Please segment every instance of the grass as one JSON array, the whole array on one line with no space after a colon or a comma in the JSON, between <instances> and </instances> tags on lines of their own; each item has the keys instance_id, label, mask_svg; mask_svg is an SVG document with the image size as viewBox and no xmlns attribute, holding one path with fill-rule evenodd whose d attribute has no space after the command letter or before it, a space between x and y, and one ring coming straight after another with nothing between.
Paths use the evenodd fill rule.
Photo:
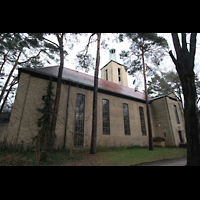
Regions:
<instances>
[{"instance_id":1,"label":"grass","mask_svg":"<svg viewBox=\"0 0 200 200\"><path fill-rule=\"evenodd\" d=\"M170 148L154 148L154 150L152 151L147 150L149 149L134 149L126 150L118 152L108 152L107 151L106 156L110 161L112 165L133 165L145 162L149 162L161 160L165 159L178 158L186 156L186 149Z\"/></svg>"},{"instance_id":2,"label":"grass","mask_svg":"<svg viewBox=\"0 0 200 200\"><path fill-rule=\"evenodd\" d=\"M69 158L69 150L57 150L50 154L48 156L47 162L40 162L39 166L46 166L44 165L50 166L54 165L61 166L126 166L133 165L145 162L159 161L159 160L184 157L187 154L186 149L180 148L157 148L155 147L153 151L150 151L146 148L137 147L133 147L130 149L119 147L107 148L101 148L97 149L97 154L89 154L89 150L81 150L74 153L72 158ZM33 151L6 151L0 153L0 166L4 165L19 166L26 166L35 165L35 155Z\"/></svg>"}]
</instances>

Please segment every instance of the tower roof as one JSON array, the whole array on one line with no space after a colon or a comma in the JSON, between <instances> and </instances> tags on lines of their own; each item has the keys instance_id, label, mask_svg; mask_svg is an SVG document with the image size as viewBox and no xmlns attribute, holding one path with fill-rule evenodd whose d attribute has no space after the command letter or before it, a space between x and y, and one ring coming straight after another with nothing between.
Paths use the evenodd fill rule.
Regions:
<instances>
[{"instance_id":1,"label":"tower roof","mask_svg":"<svg viewBox=\"0 0 200 200\"><path fill-rule=\"evenodd\" d=\"M119 63L115 61L111 60L109 62L100 69L101 70L105 67L111 62L114 62L120 65L125 67L126 69L126 66Z\"/></svg>"}]
</instances>

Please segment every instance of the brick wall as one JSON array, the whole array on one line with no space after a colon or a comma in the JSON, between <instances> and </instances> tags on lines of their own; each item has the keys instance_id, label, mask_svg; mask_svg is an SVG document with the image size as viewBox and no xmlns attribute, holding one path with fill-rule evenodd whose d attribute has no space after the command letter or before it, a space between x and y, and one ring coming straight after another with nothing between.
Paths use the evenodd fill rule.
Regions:
<instances>
[{"instance_id":1,"label":"brick wall","mask_svg":"<svg viewBox=\"0 0 200 200\"><path fill-rule=\"evenodd\" d=\"M146 104L101 93L98 93L98 122L97 145L117 146L122 145L128 146L131 145L139 145L144 146L148 145L148 136L142 136L139 111L139 105L144 108L146 128L147 134L148 132L146 113ZM19 143L23 142L25 146L32 144L32 139L38 132L38 128L36 123L41 114L35 109L42 106L42 97L45 93L45 89L48 85L48 81L43 79L31 76L25 73L21 73L18 89L8 127L8 133L10 141ZM73 136L75 117L76 95L80 93L85 95L85 113L84 136L84 146L88 147L90 146L90 142L92 126L92 107L93 91L71 86L70 91L69 105L66 147L70 146L73 140ZM65 125L67 101L67 97L69 85L62 84L62 89L59 110L56 129L56 133L57 137L56 146L62 146L64 141ZM108 99L110 108L110 135L103 135L102 124L102 99ZM125 135L124 131L123 112L123 103L127 103L129 108L130 131L131 135ZM54 94L56 90L56 84L54 81Z\"/></svg>"},{"instance_id":2,"label":"brick wall","mask_svg":"<svg viewBox=\"0 0 200 200\"><path fill-rule=\"evenodd\" d=\"M180 105L182 108L182 105L176 101L176 97L172 94L168 95L174 99L170 99L169 97L165 97L157 99L152 101L151 105L153 120L154 131L155 137L160 137L165 138L167 147L168 146L178 146L180 142L180 139L178 133L181 129L185 142L186 140L184 125L184 119L182 113L181 115ZM179 118L180 124L177 124L177 122L174 109L174 105L176 105L177 110Z\"/></svg>"}]
</instances>

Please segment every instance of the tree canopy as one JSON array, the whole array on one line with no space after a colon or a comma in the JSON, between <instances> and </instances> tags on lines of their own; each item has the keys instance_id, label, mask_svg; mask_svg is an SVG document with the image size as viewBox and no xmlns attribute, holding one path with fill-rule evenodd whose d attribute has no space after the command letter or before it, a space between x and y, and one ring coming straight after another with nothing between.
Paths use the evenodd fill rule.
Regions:
<instances>
[{"instance_id":1,"label":"tree canopy","mask_svg":"<svg viewBox=\"0 0 200 200\"><path fill-rule=\"evenodd\" d=\"M131 44L129 48L130 49L129 51L125 51L123 50L120 54L120 58L123 59L124 64L127 68L128 72L130 75L134 75L137 71L141 71L142 69L142 51L143 51L145 59L146 68L147 72L149 70L151 71L152 69L149 64L150 62L157 66L159 65L162 60L165 53L165 51L168 47L168 44L165 38L159 36L155 33L123 33L119 35L119 41L123 41L125 37L129 39L131 42Z\"/></svg>"}]
</instances>

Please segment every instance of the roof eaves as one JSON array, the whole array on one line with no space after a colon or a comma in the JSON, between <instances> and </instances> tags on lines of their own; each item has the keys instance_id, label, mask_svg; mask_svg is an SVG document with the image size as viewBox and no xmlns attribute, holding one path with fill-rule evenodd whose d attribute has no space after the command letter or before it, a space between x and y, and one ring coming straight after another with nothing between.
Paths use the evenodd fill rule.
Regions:
<instances>
[{"instance_id":1,"label":"roof eaves","mask_svg":"<svg viewBox=\"0 0 200 200\"><path fill-rule=\"evenodd\" d=\"M166 97L172 93L167 93L169 94L165 94L157 97L155 97L148 100L151 101L156 100L161 98Z\"/></svg>"},{"instance_id":2,"label":"roof eaves","mask_svg":"<svg viewBox=\"0 0 200 200\"><path fill-rule=\"evenodd\" d=\"M105 67L112 61L120 65L126 67L124 68L128 68L126 66L117 62L113 60L110 60L109 62L100 69L101 70Z\"/></svg>"}]
</instances>

